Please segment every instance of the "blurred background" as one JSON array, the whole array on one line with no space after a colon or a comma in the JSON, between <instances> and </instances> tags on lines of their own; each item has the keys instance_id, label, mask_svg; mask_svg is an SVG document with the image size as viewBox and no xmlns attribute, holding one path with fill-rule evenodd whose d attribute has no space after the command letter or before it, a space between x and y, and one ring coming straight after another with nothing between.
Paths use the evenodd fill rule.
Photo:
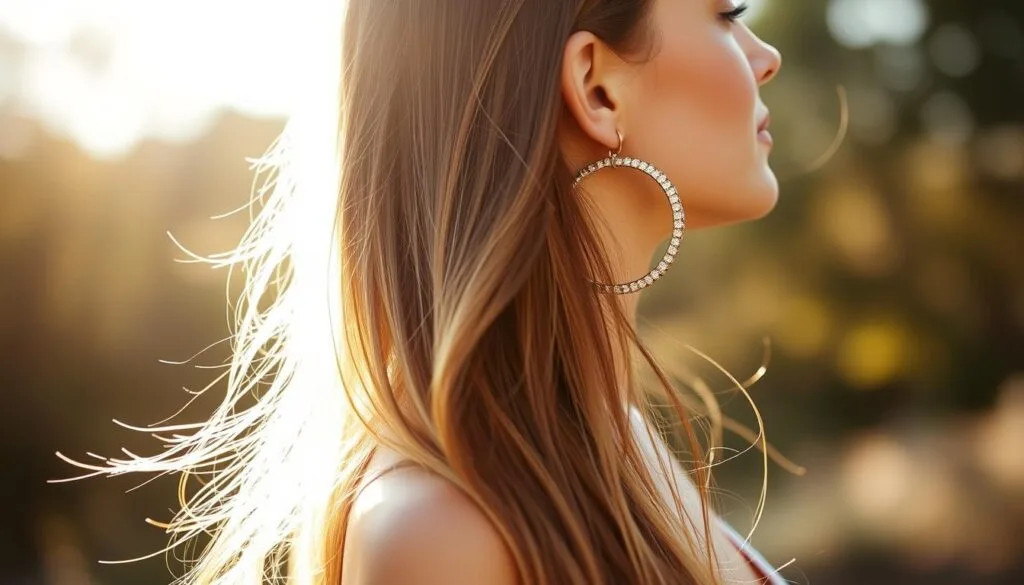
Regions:
<instances>
[{"instance_id":1,"label":"blurred background","mask_svg":"<svg viewBox=\"0 0 1024 585\"><path fill-rule=\"evenodd\" d=\"M693 344L744 380L762 363L762 338L772 340L766 376L751 389L772 443L809 472L799 478L770 463L766 509L753 541L776 565L796 559L783 573L796 584L1024 584L1024 110L1024 5L1018 0L762 0L752 2L748 23L785 55L782 73L763 93L773 117L774 161L783 195L774 214L756 223L690 234L666 282L644 293L640 323L665 362L698 363L683 344ZM53 453L116 455L121 447L153 453L153 442L110 421L147 425L169 416L214 375L209 369L161 363L185 359L228 334L223 271L174 262L183 257L166 232L204 255L230 249L245 229L246 214L211 220L247 201L253 176L246 158L260 156L283 127L283 117L303 83L303 30L317 2L182 0L169 4L120 0L2 0L0 7L0 362L4 377L0 419L0 585L164 584L175 561L163 556L115 566L96 562L144 556L164 546L166 536L143 519L167 520L176 508L176 479L127 477L47 484L77 473ZM761 458L753 451L717 468L727 518L747 530L761 483ZM703 371L730 415L755 425L750 406L708 367ZM827 164L818 165L842 125L842 97L848 102L849 133ZM220 364L225 348L216 345L197 364Z\"/></svg>"}]
</instances>

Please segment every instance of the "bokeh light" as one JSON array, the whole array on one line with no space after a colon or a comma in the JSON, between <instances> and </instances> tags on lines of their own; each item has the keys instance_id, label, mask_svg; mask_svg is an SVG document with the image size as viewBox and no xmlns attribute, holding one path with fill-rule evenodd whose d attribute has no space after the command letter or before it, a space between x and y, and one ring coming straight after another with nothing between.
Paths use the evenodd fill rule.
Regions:
<instances>
[{"instance_id":1,"label":"bokeh light","mask_svg":"<svg viewBox=\"0 0 1024 585\"><path fill-rule=\"evenodd\" d=\"M863 48L879 43L887 43L908 45L917 42L924 33L928 24L928 12L926 4L920 0L829 0L827 21L830 30L838 42L852 48Z\"/></svg>"}]
</instances>

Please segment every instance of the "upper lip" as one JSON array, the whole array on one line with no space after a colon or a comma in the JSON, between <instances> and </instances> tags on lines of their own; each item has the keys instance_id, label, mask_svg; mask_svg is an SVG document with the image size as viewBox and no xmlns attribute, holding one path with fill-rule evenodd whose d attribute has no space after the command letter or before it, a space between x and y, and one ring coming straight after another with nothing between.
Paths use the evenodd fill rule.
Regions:
<instances>
[{"instance_id":1,"label":"upper lip","mask_svg":"<svg viewBox=\"0 0 1024 585\"><path fill-rule=\"evenodd\" d=\"M770 114L766 114L763 118L761 122L758 127L758 132L762 131L768 128L771 120Z\"/></svg>"}]
</instances>

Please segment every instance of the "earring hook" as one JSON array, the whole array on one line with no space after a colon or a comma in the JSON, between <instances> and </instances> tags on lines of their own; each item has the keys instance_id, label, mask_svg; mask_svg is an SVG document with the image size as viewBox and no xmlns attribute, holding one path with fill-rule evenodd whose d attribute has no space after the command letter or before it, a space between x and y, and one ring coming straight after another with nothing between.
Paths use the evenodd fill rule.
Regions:
<instances>
[{"instance_id":1,"label":"earring hook","mask_svg":"<svg viewBox=\"0 0 1024 585\"><path fill-rule=\"evenodd\" d=\"M618 166L621 151L624 138L622 132L616 127L616 132L618 139L618 144L616 149L614 153L609 149L609 156L612 161L612 166Z\"/></svg>"}]
</instances>

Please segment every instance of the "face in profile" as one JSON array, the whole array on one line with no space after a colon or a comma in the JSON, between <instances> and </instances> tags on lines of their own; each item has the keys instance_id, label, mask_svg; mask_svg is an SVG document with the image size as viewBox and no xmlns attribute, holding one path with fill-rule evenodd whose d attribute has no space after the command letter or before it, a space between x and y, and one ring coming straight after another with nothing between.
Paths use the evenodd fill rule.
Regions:
<instances>
[{"instance_id":1,"label":"face in profile","mask_svg":"<svg viewBox=\"0 0 1024 585\"><path fill-rule=\"evenodd\" d=\"M657 44L653 59L636 67L634 104L625 114L631 133L625 145L661 168L679 189L687 208L688 227L710 226L762 217L774 207L778 196L778 183L768 163L772 140L764 129L770 112L759 97L759 88L773 77L782 63L778 51L761 41L741 22L735 20L737 8L743 8L734 0L656 0L652 18Z\"/></svg>"},{"instance_id":2,"label":"face in profile","mask_svg":"<svg viewBox=\"0 0 1024 585\"><path fill-rule=\"evenodd\" d=\"M676 186L685 207L687 229L727 224L762 217L774 207L778 197L778 182L768 163L772 140L766 129L770 112L759 96L759 88L772 79L782 64L779 52L755 36L738 18L744 7L736 0L653 0L649 24L653 32L651 58L604 66L608 100L615 103L613 123L592 113L590 135L601 135L604 145L616 143L614 126L623 129L622 155L638 157L660 168ZM662 191L643 184L644 178L606 178L632 193L644 193L631 201L631 212L642 216L644 224L670 230ZM602 58L598 49L590 66L598 72ZM586 108L576 107L577 119L587 119ZM611 63L613 58L605 56L603 63ZM601 101L588 95L591 104Z\"/></svg>"}]
</instances>

